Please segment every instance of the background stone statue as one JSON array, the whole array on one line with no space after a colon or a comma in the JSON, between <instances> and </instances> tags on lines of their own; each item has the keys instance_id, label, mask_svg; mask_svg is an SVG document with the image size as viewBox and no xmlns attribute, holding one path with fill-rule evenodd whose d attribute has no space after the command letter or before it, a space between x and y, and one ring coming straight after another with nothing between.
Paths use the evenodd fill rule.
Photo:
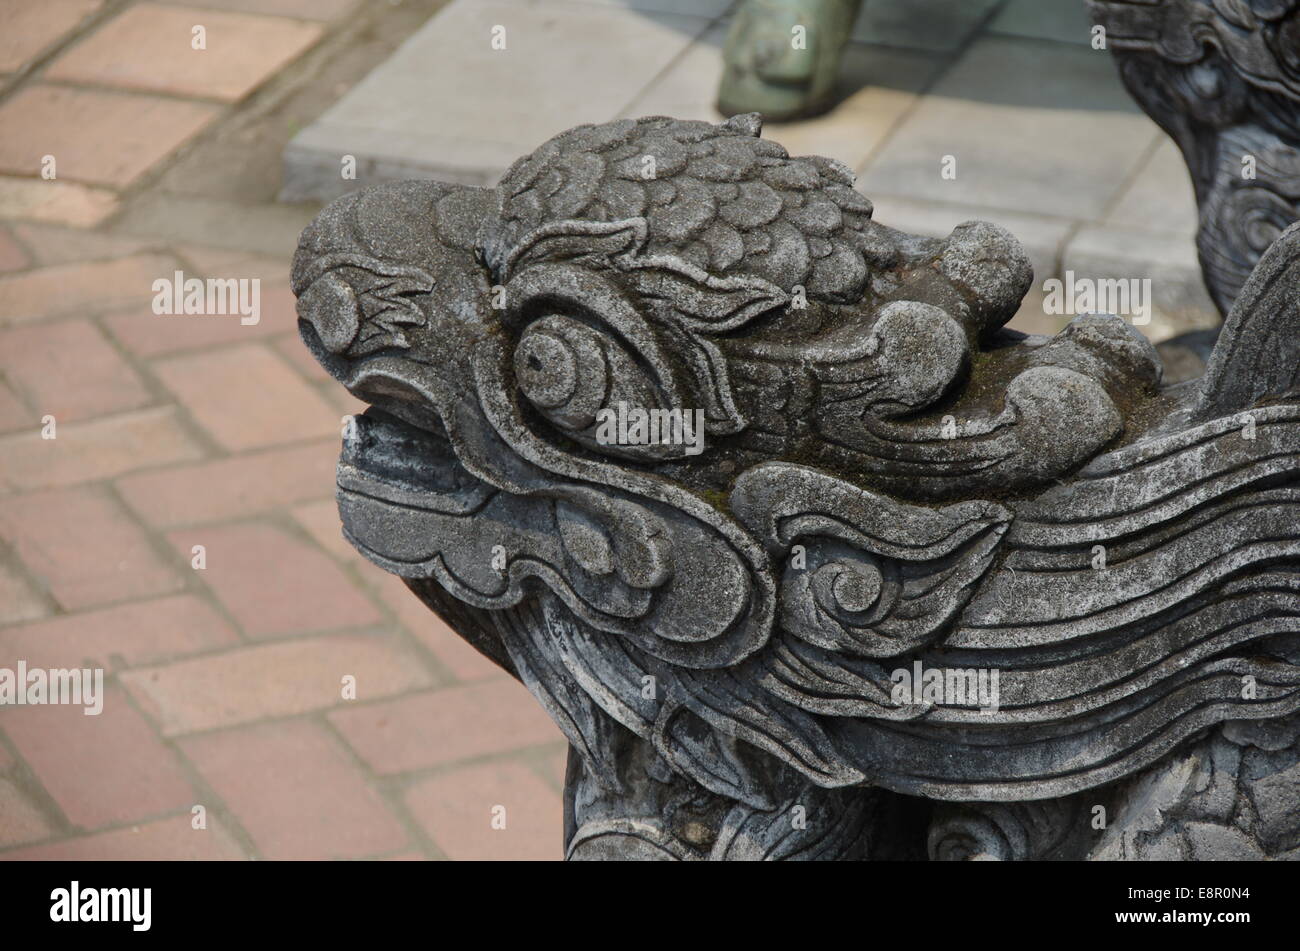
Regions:
<instances>
[{"instance_id":1,"label":"background stone statue","mask_svg":"<svg viewBox=\"0 0 1300 951\"><path fill-rule=\"evenodd\" d=\"M1095 23L1103 26L1122 79L1133 98L1178 144L1190 171L1200 213L1197 247L1207 287L1220 311L1226 314L1262 254L1285 228L1300 217L1300 0L1165 0L1157 5L1131 0L1087 0Z\"/></svg>"},{"instance_id":2,"label":"background stone statue","mask_svg":"<svg viewBox=\"0 0 1300 951\"><path fill-rule=\"evenodd\" d=\"M841 58L861 5L861 0L746 0L738 8L727 38L724 54L725 68L719 87L717 109L726 116L758 111L774 122L819 114L831 106L836 92Z\"/></svg>"},{"instance_id":3,"label":"background stone statue","mask_svg":"<svg viewBox=\"0 0 1300 951\"><path fill-rule=\"evenodd\" d=\"M517 161L494 189L415 181L363 190L333 202L303 234L292 273L304 341L330 374L371 406L344 442L337 494L346 537L530 689L570 740L565 843L570 858L1202 858L1300 856L1300 535L1298 226L1280 235L1240 291L1203 378L1166 388L1154 348L1118 317L1083 315L1052 339L1004 330L1033 277L1021 245L999 226L970 221L938 241L881 226L844 165L821 157L796 158L761 136L755 115L717 125L658 117L573 128ZM704 444L686 437L686 420L700 420Z\"/></svg>"}]
</instances>

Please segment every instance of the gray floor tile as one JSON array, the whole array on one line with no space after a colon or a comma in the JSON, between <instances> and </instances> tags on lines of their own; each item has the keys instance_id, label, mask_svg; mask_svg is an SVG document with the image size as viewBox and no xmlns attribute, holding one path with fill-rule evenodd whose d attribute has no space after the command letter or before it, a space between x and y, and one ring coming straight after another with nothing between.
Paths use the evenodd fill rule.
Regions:
<instances>
[{"instance_id":1,"label":"gray floor tile","mask_svg":"<svg viewBox=\"0 0 1300 951\"><path fill-rule=\"evenodd\" d=\"M1136 108L1120 85L1106 53L1010 38L983 37L944 75L863 171L863 189L919 198L1091 220L1100 218L1161 132ZM948 154L956 158L956 179L941 178L942 163Z\"/></svg>"},{"instance_id":2,"label":"gray floor tile","mask_svg":"<svg viewBox=\"0 0 1300 951\"><path fill-rule=\"evenodd\" d=\"M1091 41L1091 22L1084 0L1009 0L987 27L989 32L1030 38L1089 45Z\"/></svg>"},{"instance_id":3,"label":"gray floor tile","mask_svg":"<svg viewBox=\"0 0 1300 951\"><path fill-rule=\"evenodd\" d=\"M859 42L942 51L955 50L968 40L1002 0L863 0L863 4L851 38Z\"/></svg>"}]
</instances>

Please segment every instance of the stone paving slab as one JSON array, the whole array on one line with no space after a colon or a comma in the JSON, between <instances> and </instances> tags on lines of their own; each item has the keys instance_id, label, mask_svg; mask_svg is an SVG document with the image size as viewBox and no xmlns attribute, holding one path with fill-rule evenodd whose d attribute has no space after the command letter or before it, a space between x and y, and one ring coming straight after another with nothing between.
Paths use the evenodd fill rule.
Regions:
<instances>
[{"instance_id":1,"label":"stone paving slab","mask_svg":"<svg viewBox=\"0 0 1300 951\"><path fill-rule=\"evenodd\" d=\"M1172 140L1162 139L1114 202L1102 223L1108 226L1193 238L1198 224L1194 192L1189 172L1179 150Z\"/></svg>"},{"instance_id":2,"label":"stone paving slab","mask_svg":"<svg viewBox=\"0 0 1300 951\"><path fill-rule=\"evenodd\" d=\"M941 71L942 61L932 54L913 50L852 43L846 49L842 70L842 97L832 113L805 121L764 124L764 135L782 143L792 154L822 154L834 157L855 169L866 164ZM721 118L713 104L722 69L721 51L727 28L717 24L621 112L618 117L663 115L716 122Z\"/></svg>"},{"instance_id":3,"label":"stone paving slab","mask_svg":"<svg viewBox=\"0 0 1300 951\"><path fill-rule=\"evenodd\" d=\"M1149 254L1137 238L1126 239L1126 268L1156 267L1170 311L1161 327L1186 318L1203 322L1215 317L1192 255L1173 253L1180 244L1190 248L1195 226L1195 201L1177 150L1122 89L1109 53L1091 49L1087 13L1081 0L868 0L855 26L841 69L840 100L828 114L806 121L768 124L763 133L797 154L821 154L841 159L859 174L859 188L876 202L878 221L937 237L975 216L1002 223L1026 243L1039 282L1062 273L1063 261L1103 263L1077 235L1117 229L1151 234ZM530 0L457 0L432 19L399 51L291 142L285 153L285 197L326 199L371 182L429 176L471 184L492 184L513 160L572 124L654 114L718 121L714 103L729 19L725 2L693 5L669 0L552 0L543 11ZM1041 301L1030 297L1016 324L1034 330L1056 329L1059 320L1042 320ZM506 26L509 50L492 52L484 38L496 22ZM610 66L610 37L637 36ZM357 157L357 179L345 181L339 172L344 154ZM955 178L940 174L946 155L956 160Z\"/></svg>"},{"instance_id":4,"label":"stone paving slab","mask_svg":"<svg viewBox=\"0 0 1300 951\"><path fill-rule=\"evenodd\" d=\"M586 0L551 0L543 6L528 0L456 0L324 115L292 140L285 152L287 170L284 198L324 197L351 189L341 175L343 156L356 157L358 181L389 177L434 177L471 184L491 184L511 162L557 132L580 123L605 121L613 117L690 46L712 21L698 16L645 11ZM494 38L505 46L494 49Z\"/></svg>"},{"instance_id":5,"label":"stone paving slab","mask_svg":"<svg viewBox=\"0 0 1300 951\"><path fill-rule=\"evenodd\" d=\"M860 188L868 194L887 192L911 197L1088 219L1100 218L1124 182L1162 135L1116 82L1108 53L999 37L982 37L945 73L861 175ZM953 178L940 176L945 156L956 159Z\"/></svg>"},{"instance_id":6,"label":"stone paving slab","mask_svg":"<svg viewBox=\"0 0 1300 951\"><path fill-rule=\"evenodd\" d=\"M988 25L989 32L1004 34L1027 38L1085 45L1090 43L1092 25L1084 3L1079 0L1008 0Z\"/></svg>"},{"instance_id":7,"label":"stone paving slab","mask_svg":"<svg viewBox=\"0 0 1300 951\"><path fill-rule=\"evenodd\" d=\"M951 52L960 49L998 6L1001 0L863 0L862 7L851 38L858 42Z\"/></svg>"}]
</instances>

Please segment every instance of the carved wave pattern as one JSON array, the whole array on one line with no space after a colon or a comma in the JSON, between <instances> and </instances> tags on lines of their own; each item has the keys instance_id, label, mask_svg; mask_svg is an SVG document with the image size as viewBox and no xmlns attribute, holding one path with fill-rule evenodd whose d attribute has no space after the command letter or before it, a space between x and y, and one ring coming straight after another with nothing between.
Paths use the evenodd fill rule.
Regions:
<instances>
[{"instance_id":1,"label":"carved wave pattern","mask_svg":"<svg viewBox=\"0 0 1300 951\"><path fill-rule=\"evenodd\" d=\"M1099 457L1076 478L1021 506L1004 540L1006 556L986 580L942 648L916 654L924 667L999 670L999 709L892 704L887 666L834 654L786 637L775 646L763 686L788 701L820 715L844 718L833 736L854 751L856 764L876 782L907 792L951 799L1002 799L1065 794L1122 776L1155 760L1191 734L1219 720L1277 717L1300 709L1300 543L1277 527L1300 523L1300 406L1274 405L1220 420Z\"/></svg>"}]
</instances>

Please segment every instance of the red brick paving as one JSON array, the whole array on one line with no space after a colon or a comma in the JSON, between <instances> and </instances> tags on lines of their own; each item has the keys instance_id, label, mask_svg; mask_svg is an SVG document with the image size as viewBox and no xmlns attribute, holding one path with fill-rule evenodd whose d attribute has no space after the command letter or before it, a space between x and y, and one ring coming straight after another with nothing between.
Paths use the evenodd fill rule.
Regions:
<instances>
[{"instance_id":1,"label":"red brick paving","mask_svg":"<svg viewBox=\"0 0 1300 951\"><path fill-rule=\"evenodd\" d=\"M165 468L123 477L116 483L120 495L142 520L155 527L165 528L237 519L288 506L305 499L329 497L332 503L334 473L338 455L338 442L330 440L286 448L276 448L209 461Z\"/></svg>"},{"instance_id":2,"label":"red brick paving","mask_svg":"<svg viewBox=\"0 0 1300 951\"><path fill-rule=\"evenodd\" d=\"M563 741L562 735L549 720L537 720L533 715L537 703L525 688L511 678L503 678L484 683L448 688L394 700L336 712L329 719L373 770L380 774L403 773L468 759L477 755L498 753Z\"/></svg>"},{"instance_id":3,"label":"red brick paving","mask_svg":"<svg viewBox=\"0 0 1300 951\"><path fill-rule=\"evenodd\" d=\"M115 685L106 685L100 714L87 716L81 707L71 705L15 706L0 711L0 726L72 825L90 829L139 820L193 805L195 794L180 762L144 718L129 705L125 693Z\"/></svg>"},{"instance_id":4,"label":"red brick paving","mask_svg":"<svg viewBox=\"0 0 1300 951\"><path fill-rule=\"evenodd\" d=\"M367 573L366 577L373 580L375 586L403 624L423 645L458 681L472 681L506 676L500 668L452 631L442 619L428 610L399 578L376 569Z\"/></svg>"},{"instance_id":5,"label":"red brick paving","mask_svg":"<svg viewBox=\"0 0 1300 951\"><path fill-rule=\"evenodd\" d=\"M47 821L36 803L18 787L14 781L0 777L0 820L0 849L45 838L54 831L52 824Z\"/></svg>"},{"instance_id":6,"label":"red brick paving","mask_svg":"<svg viewBox=\"0 0 1300 951\"><path fill-rule=\"evenodd\" d=\"M336 502L333 498L296 505L291 511L293 518L312 538L316 544L340 561L359 565L367 577L378 577L387 574L376 568L373 573L366 568L370 564L343 538Z\"/></svg>"},{"instance_id":7,"label":"red brick paving","mask_svg":"<svg viewBox=\"0 0 1300 951\"><path fill-rule=\"evenodd\" d=\"M47 608L41 596L32 583L24 579L14 566L0 561L0 625L14 624L41 617L47 613ZM0 630L0 644L6 632Z\"/></svg>"},{"instance_id":8,"label":"red brick paving","mask_svg":"<svg viewBox=\"0 0 1300 951\"><path fill-rule=\"evenodd\" d=\"M26 268L31 262L30 256L19 244L7 229L0 228L0 273Z\"/></svg>"},{"instance_id":9,"label":"red brick paving","mask_svg":"<svg viewBox=\"0 0 1300 951\"><path fill-rule=\"evenodd\" d=\"M560 858L554 832L562 821L562 802L559 794L525 766L515 761L471 766L427 779L409 789L405 798L410 811L438 847L451 859L470 860L518 859L541 860ZM495 828L493 822L499 816L504 818L504 828Z\"/></svg>"},{"instance_id":10,"label":"red brick paving","mask_svg":"<svg viewBox=\"0 0 1300 951\"><path fill-rule=\"evenodd\" d=\"M220 12L201 7L171 7L142 2L122 13L57 59L46 73L49 78L228 101L239 100L315 42L322 34L319 26L276 17ZM203 48L196 49L195 26L204 29ZM122 50L132 50L131 56L122 56Z\"/></svg>"},{"instance_id":11,"label":"red brick paving","mask_svg":"<svg viewBox=\"0 0 1300 951\"><path fill-rule=\"evenodd\" d=\"M205 600L189 593L145 601L137 601L78 614L65 615L0 629L0 664L11 664L19 658L36 667L103 667L108 670L155 663L231 646L240 642L234 628Z\"/></svg>"},{"instance_id":12,"label":"red brick paving","mask_svg":"<svg viewBox=\"0 0 1300 951\"><path fill-rule=\"evenodd\" d=\"M145 358L230 343L242 343L284 333L295 328L294 298L287 287L262 287L260 294L260 318L257 324L244 324L237 316L175 316L154 314L147 302L105 316L104 322L114 337L133 353ZM247 277L247 272L229 271L214 276L221 277L230 276ZM297 363L298 357L289 357L290 362ZM306 351L300 342L296 348Z\"/></svg>"},{"instance_id":13,"label":"red brick paving","mask_svg":"<svg viewBox=\"0 0 1300 951\"><path fill-rule=\"evenodd\" d=\"M333 20L355 8L365 0L203 0L201 5L206 8L274 15L303 19L324 21ZM163 0L163 2L184 5L182 0Z\"/></svg>"},{"instance_id":14,"label":"red brick paving","mask_svg":"<svg viewBox=\"0 0 1300 951\"><path fill-rule=\"evenodd\" d=\"M151 403L152 399L138 374L119 356L97 328L86 320L70 320L52 324L26 324L0 333L0 372L6 375L10 384L41 414L51 414L61 421L70 421L137 408Z\"/></svg>"},{"instance_id":15,"label":"red brick paving","mask_svg":"<svg viewBox=\"0 0 1300 951\"><path fill-rule=\"evenodd\" d=\"M214 107L151 96L77 89L43 84L26 88L0 106L0 125L8 134L0 139L0 171L23 176L41 175L45 155L54 157L56 180L117 187L128 186L162 158L195 135L218 114Z\"/></svg>"},{"instance_id":16,"label":"red brick paving","mask_svg":"<svg viewBox=\"0 0 1300 951\"><path fill-rule=\"evenodd\" d=\"M526 691L456 636L395 578L361 560L342 539L332 497L341 415L358 406L309 359L297 338L294 302L287 286L291 246L269 255L224 232L182 242L117 229L118 212L152 196L161 170L210 139L264 81L291 74L306 50L355 11L365 16L377 8L351 0L209 0L193 3L0 0L0 72L22 72L0 91L0 665L102 668L108 692L104 714L88 718L73 706L0 708L0 859L559 858L564 740ZM165 317L152 313L153 282L180 269L190 276L261 279L261 322L247 327L235 317ZM207 25L208 51L190 50L190 26ZM192 570L188 551L195 542L207 546L208 568ZM57 180L38 178L43 155L56 155ZM55 416L57 439L41 439L41 416ZM492 830L491 809L507 807L507 829ZM192 828L194 805L206 808L207 829ZM356 699L344 698L343 678L355 678ZM313 84L314 72L304 69L293 82Z\"/></svg>"},{"instance_id":17,"label":"red brick paving","mask_svg":"<svg viewBox=\"0 0 1300 951\"><path fill-rule=\"evenodd\" d=\"M87 228L98 225L119 210L119 199L114 193L106 189L57 180L44 181L33 178L6 177L0 177L0 213L18 219Z\"/></svg>"},{"instance_id":18,"label":"red brick paving","mask_svg":"<svg viewBox=\"0 0 1300 951\"><path fill-rule=\"evenodd\" d=\"M22 402L10 387L0 382L0 434L4 434L23 428L37 429L36 423L37 417L35 413Z\"/></svg>"},{"instance_id":19,"label":"red brick paving","mask_svg":"<svg viewBox=\"0 0 1300 951\"><path fill-rule=\"evenodd\" d=\"M194 559L194 548L202 545L205 567L197 572L249 637L258 639L378 624L382 617L374 605L319 548L293 536L276 526L256 522L180 530L166 536L183 559Z\"/></svg>"},{"instance_id":20,"label":"red brick paving","mask_svg":"<svg viewBox=\"0 0 1300 951\"><path fill-rule=\"evenodd\" d=\"M264 857L271 859L319 859L360 858L394 851L408 846L408 835L378 793L353 766L345 750L322 726L308 721L290 720L210 733L181 741L182 748L217 794L235 812Z\"/></svg>"},{"instance_id":21,"label":"red brick paving","mask_svg":"<svg viewBox=\"0 0 1300 951\"><path fill-rule=\"evenodd\" d=\"M35 266L46 266L121 258L166 246L151 239L28 222L14 222L10 229L14 237L21 243L32 258Z\"/></svg>"},{"instance_id":22,"label":"red brick paving","mask_svg":"<svg viewBox=\"0 0 1300 951\"><path fill-rule=\"evenodd\" d=\"M144 531L130 519L120 504L104 491L94 488L75 488L34 493L23 496L21 505L9 504L0 509L0 537L11 546L32 572L44 579L54 599L67 611L179 591L185 582L179 571L154 549Z\"/></svg>"},{"instance_id":23,"label":"red brick paving","mask_svg":"<svg viewBox=\"0 0 1300 951\"><path fill-rule=\"evenodd\" d=\"M187 431L175 407L162 406L91 420L60 423L55 416L54 439L43 438L43 426L29 426L26 431L0 439L0 488L35 489L70 485L117 476L143 469L197 459L202 451Z\"/></svg>"},{"instance_id":24,"label":"red brick paving","mask_svg":"<svg viewBox=\"0 0 1300 951\"><path fill-rule=\"evenodd\" d=\"M120 678L166 735L176 735L370 702L429 685L432 680L406 649L392 638L366 633L268 643L126 672ZM357 700L344 700L344 677L354 678Z\"/></svg>"},{"instance_id":25,"label":"red brick paving","mask_svg":"<svg viewBox=\"0 0 1300 951\"><path fill-rule=\"evenodd\" d=\"M211 861L240 859L245 855L218 818L208 816L205 829L193 829L191 814L188 810L181 815L90 835L69 837L33 846L0 852L0 860L204 860Z\"/></svg>"},{"instance_id":26,"label":"red brick paving","mask_svg":"<svg viewBox=\"0 0 1300 951\"><path fill-rule=\"evenodd\" d=\"M248 345L159 360L153 364L155 373L193 417L225 449L239 451L340 434L340 418L317 390L313 389L284 360L267 348Z\"/></svg>"},{"instance_id":27,"label":"red brick paving","mask_svg":"<svg viewBox=\"0 0 1300 951\"><path fill-rule=\"evenodd\" d=\"M25 0L0 0L0 22L5 23L5 30L0 35L0 72L10 72L19 69L74 29L83 19L101 6L103 0L43 0L38 4Z\"/></svg>"},{"instance_id":28,"label":"red brick paving","mask_svg":"<svg viewBox=\"0 0 1300 951\"><path fill-rule=\"evenodd\" d=\"M137 301L150 301L155 296L150 286L156 278L172 276L175 266L171 258L155 254L142 254L107 261L61 265L10 274L0 278L0 323L71 313L83 314L90 310L106 310Z\"/></svg>"}]
</instances>

